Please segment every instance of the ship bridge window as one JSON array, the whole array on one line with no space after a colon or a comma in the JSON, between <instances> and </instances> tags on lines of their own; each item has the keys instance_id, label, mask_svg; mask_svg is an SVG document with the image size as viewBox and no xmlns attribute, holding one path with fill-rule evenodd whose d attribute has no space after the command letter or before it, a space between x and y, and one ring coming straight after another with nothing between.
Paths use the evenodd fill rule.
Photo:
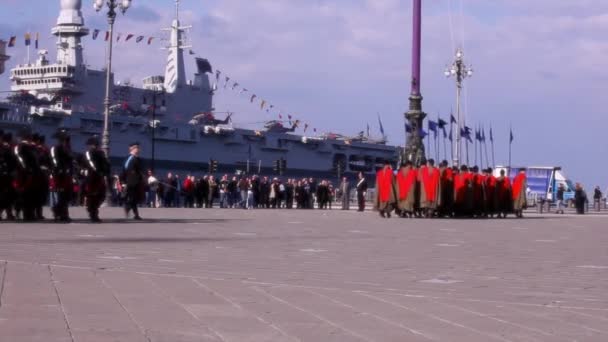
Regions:
<instances>
[{"instance_id":1,"label":"ship bridge window","mask_svg":"<svg viewBox=\"0 0 608 342\"><path fill-rule=\"evenodd\" d=\"M63 67L63 68L62 72L65 73L67 72L67 67Z\"/></svg>"}]
</instances>

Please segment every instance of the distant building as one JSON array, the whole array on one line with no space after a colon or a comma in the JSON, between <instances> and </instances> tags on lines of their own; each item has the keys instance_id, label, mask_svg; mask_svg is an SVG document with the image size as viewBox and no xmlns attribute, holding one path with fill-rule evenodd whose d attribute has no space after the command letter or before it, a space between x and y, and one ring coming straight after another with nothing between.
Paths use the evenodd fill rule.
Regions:
<instances>
[{"instance_id":1,"label":"distant building","mask_svg":"<svg viewBox=\"0 0 608 342\"><path fill-rule=\"evenodd\" d=\"M3 74L5 70L5 65L4 63L10 58L7 54L6 56L6 42L2 40L0 40L0 74Z\"/></svg>"}]
</instances>

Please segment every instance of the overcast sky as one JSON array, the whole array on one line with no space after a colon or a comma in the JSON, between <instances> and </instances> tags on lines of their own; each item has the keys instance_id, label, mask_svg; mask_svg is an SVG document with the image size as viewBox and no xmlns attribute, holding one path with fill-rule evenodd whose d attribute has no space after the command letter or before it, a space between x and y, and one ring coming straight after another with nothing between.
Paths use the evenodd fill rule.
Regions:
<instances>
[{"instance_id":1,"label":"overcast sky","mask_svg":"<svg viewBox=\"0 0 608 342\"><path fill-rule=\"evenodd\" d=\"M507 164L509 125L514 130L513 165L562 166L570 177L587 185L607 186L608 151L606 103L605 91L608 78L608 1L592 0L424 0L422 78L423 109L435 119L439 114L446 119L455 104L455 81L443 77L443 70L452 60L456 47L464 47L466 60L475 70L475 75L466 82L465 108L469 125L481 124L494 127L497 164ZM390 143L404 145L404 114L408 104L411 54L411 0L182 0L182 24L194 25L189 34L195 53L210 60L213 66L269 102L323 132L330 131L353 135L370 125L374 134L378 132L377 115L381 115ZM59 0L0 0L0 39L19 34L18 48L8 50L13 56L8 67L25 60L22 36L25 31L41 32L41 45L49 49L54 60L54 40L49 31L58 16ZM138 85L145 76L162 73L166 55L160 52L158 43L148 46L132 42L116 46L114 63L117 80L129 80ZM134 7L125 15L117 18L116 32L162 36L161 28L169 25L174 13L172 0L133 0ZM214 104L218 111L234 110L236 123L253 128L261 121L278 118L254 106L235 92L220 90ZM105 52L103 41L84 37L87 63L93 68L102 68ZM83 0L86 26L105 30L105 17L92 11L92 1ZM0 90L10 86L5 73L0 80ZM193 61L188 57L187 70L189 79L194 71Z\"/></svg>"}]
</instances>

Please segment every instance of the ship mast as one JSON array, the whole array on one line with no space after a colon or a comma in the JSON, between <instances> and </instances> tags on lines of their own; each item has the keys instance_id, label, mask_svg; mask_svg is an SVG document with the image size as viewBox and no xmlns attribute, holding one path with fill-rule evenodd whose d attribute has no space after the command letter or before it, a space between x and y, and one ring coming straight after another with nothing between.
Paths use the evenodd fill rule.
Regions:
<instances>
[{"instance_id":1,"label":"ship mast","mask_svg":"<svg viewBox=\"0 0 608 342\"><path fill-rule=\"evenodd\" d=\"M422 96L420 91L421 63L421 35L422 5L421 0L413 0L413 28L412 51L412 69L411 90L409 100L409 111L405 114L405 118L410 130L406 132L406 146L402 160L412 161L415 165L419 165L425 158L425 148L421 137L422 123L426 115L422 110Z\"/></svg>"},{"instance_id":2,"label":"ship mast","mask_svg":"<svg viewBox=\"0 0 608 342\"><path fill-rule=\"evenodd\" d=\"M193 27L191 26L180 26L179 15L179 10L180 0L175 0L175 17L170 28L162 29L170 32L170 44L164 49L168 50L168 59L165 73L164 88L167 93L174 93L177 89L186 85L186 79L184 57L183 51L192 47L189 45L185 45L183 35L186 29Z\"/></svg>"}]
</instances>

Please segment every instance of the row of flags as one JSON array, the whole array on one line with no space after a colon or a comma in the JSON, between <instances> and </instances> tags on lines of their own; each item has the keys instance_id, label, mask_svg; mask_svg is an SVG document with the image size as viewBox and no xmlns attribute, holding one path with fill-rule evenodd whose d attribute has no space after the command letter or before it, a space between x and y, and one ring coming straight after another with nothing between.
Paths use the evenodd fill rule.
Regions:
<instances>
[{"instance_id":1,"label":"row of flags","mask_svg":"<svg viewBox=\"0 0 608 342\"><path fill-rule=\"evenodd\" d=\"M37 33L33 34L28 32L24 36L24 40L25 46L30 46L32 42L32 37L34 37L34 45L37 50L39 47L39 33ZM12 48L10 47L15 47L17 43L17 36L11 36L8 41L7 47Z\"/></svg>"},{"instance_id":2,"label":"row of flags","mask_svg":"<svg viewBox=\"0 0 608 342\"><path fill-rule=\"evenodd\" d=\"M215 75L215 82L212 86L211 93L212 95L220 89L229 90L236 93L239 97L245 95L249 102L250 103L269 114L277 114L278 119L282 122L287 121L291 125L302 122L301 120L297 119L291 114L285 114L285 111L278 109L275 105L259 96L252 91L244 87L238 82L220 70L216 70ZM305 134L310 127L308 123L304 123L303 130ZM317 128L312 128L313 132L317 133Z\"/></svg>"},{"instance_id":3,"label":"row of flags","mask_svg":"<svg viewBox=\"0 0 608 342\"><path fill-rule=\"evenodd\" d=\"M144 40L150 46L158 37L142 35L138 35L130 33L126 34L121 33L117 33L115 38L117 42L128 42L132 40L136 43L140 43ZM39 47L39 40L40 36L39 32L33 33L28 32L24 34L24 45L28 47L32 45L32 39L34 43L33 45L37 50ZM91 36L93 40L97 40L100 35L103 32L104 41L108 41L110 36L110 31L102 31L98 29L94 29ZM17 44L18 36L11 36L8 40L7 46L10 48L15 47Z\"/></svg>"},{"instance_id":4,"label":"row of flags","mask_svg":"<svg viewBox=\"0 0 608 342\"><path fill-rule=\"evenodd\" d=\"M443 139L447 138L449 141L453 141L452 130L451 125L458 123L452 114L450 120L450 131L449 136L446 130L448 122L440 118L435 121L433 120L427 120L427 127L428 131L426 131L421 127L419 128L418 133L421 138L424 138L432 132L434 133L434 137L436 140L440 129L443 133ZM474 139L479 142L486 142L486 133L485 127L479 127L474 130L468 126L464 125L460 130L461 137L472 143ZM405 124L405 129L407 133L413 133L413 129L407 121ZM494 142L493 130L491 126L489 129L489 141ZM514 136L512 128L510 128L509 137L509 143L514 142Z\"/></svg>"}]
</instances>

